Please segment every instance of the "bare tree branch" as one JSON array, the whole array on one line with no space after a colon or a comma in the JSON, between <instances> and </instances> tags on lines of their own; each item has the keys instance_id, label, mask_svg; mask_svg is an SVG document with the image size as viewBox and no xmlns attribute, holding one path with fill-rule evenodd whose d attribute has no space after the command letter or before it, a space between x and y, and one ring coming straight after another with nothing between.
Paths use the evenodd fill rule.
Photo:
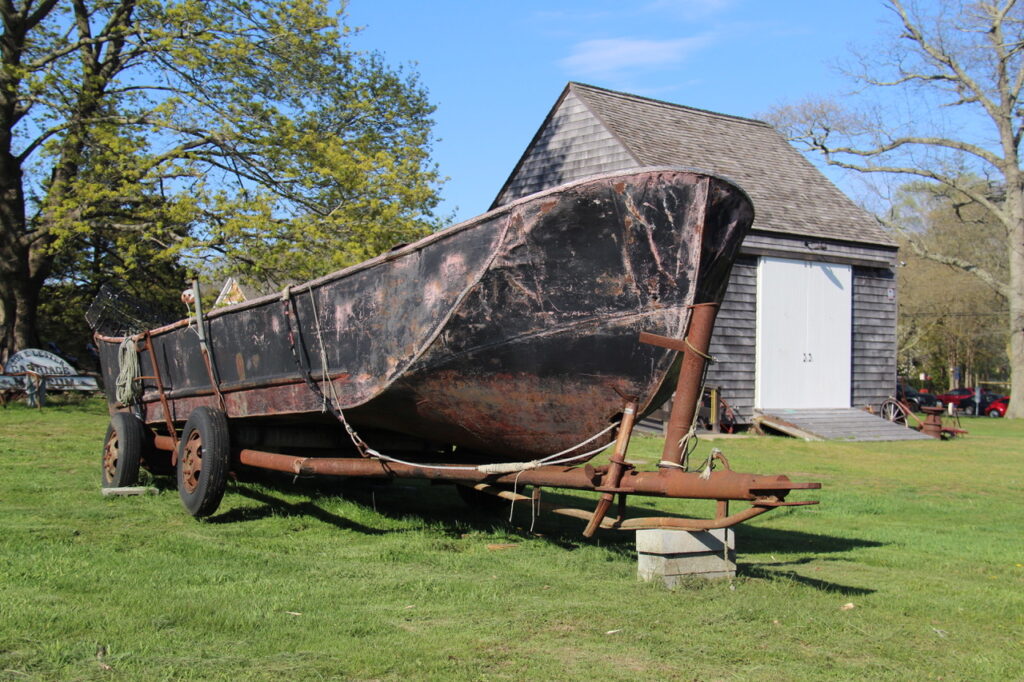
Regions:
<instances>
[{"instance_id":1,"label":"bare tree branch","mask_svg":"<svg viewBox=\"0 0 1024 682\"><path fill-rule=\"evenodd\" d=\"M878 220L889 229L904 236L907 243L917 256L939 263L951 266L975 276L987 285L1002 298L1006 299L1010 297L1010 284L989 271L966 259L938 252L928 247L927 243L918 236L911 233L899 222L879 216Z\"/></svg>"}]
</instances>

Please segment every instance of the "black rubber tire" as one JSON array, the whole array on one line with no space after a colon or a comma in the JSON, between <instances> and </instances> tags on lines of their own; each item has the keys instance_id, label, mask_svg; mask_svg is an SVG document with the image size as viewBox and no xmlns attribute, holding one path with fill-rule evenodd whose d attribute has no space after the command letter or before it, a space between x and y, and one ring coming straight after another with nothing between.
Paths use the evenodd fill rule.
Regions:
<instances>
[{"instance_id":1,"label":"black rubber tire","mask_svg":"<svg viewBox=\"0 0 1024 682\"><path fill-rule=\"evenodd\" d=\"M225 491L230 465L229 432L226 416L222 411L207 407L199 407L192 412L184 428L179 444L177 463L177 481L179 493L183 506L196 518L208 516L214 513L218 507Z\"/></svg>"},{"instance_id":2,"label":"black rubber tire","mask_svg":"<svg viewBox=\"0 0 1024 682\"><path fill-rule=\"evenodd\" d=\"M112 417L105 436L101 462L101 483L103 488L113 488L137 485L139 475L139 468L147 442L145 428L141 421L131 413L117 412Z\"/></svg>"},{"instance_id":3,"label":"black rubber tire","mask_svg":"<svg viewBox=\"0 0 1024 682\"><path fill-rule=\"evenodd\" d=\"M963 409L964 414L971 416L975 416L975 406L972 404L967 404Z\"/></svg>"},{"instance_id":4,"label":"black rubber tire","mask_svg":"<svg viewBox=\"0 0 1024 682\"><path fill-rule=\"evenodd\" d=\"M987 414L990 418L1000 418L1003 416L998 410L992 409L994 410L990 410Z\"/></svg>"}]
</instances>

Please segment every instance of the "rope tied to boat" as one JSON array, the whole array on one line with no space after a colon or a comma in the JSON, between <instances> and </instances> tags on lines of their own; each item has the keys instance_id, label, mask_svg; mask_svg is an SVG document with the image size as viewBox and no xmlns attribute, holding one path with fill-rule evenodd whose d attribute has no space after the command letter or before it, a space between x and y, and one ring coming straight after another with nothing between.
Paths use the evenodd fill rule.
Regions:
<instances>
[{"instance_id":1,"label":"rope tied to boat","mask_svg":"<svg viewBox=\"0 0 1024 682\"><path fill-rule=\"evenodd\" d=\"M118 348L118 360L119 372L115 384L115 396L118 402L126 406L135 403L142 394L142 386L138 379L141 374L140 362L133 337L125 337Z\"/></svg>"},{"instance_id":2,"label":"rope tied to boat","mask_svg":"<svg viewBox=\"0 0 1024 682\"><path fill-rule=\"evenodd\" d=\"M575 445L539 459L525 462L488 463L473 465L427 464L403 460L383 454L366 445L366 456L387 462L429 469L477 471L488 474L499 475L514 473L521 473L527 470L548 466L578 463L592 457L607 448L608 444L603 445L579 454L566 456L571 452L599 438L620 425L617 420L604 429ZM350 429L350 435L359 436L346 423L346 428Z\"/></svg>"},{"instance_id":3,"label":"rope tied to boat","mask_svg":"<svg viewBox=\"0 0 1024 682\"><path fill-rule=\"evenodd\" d=\"M689 335L683 339L684 343L689 350L706 360L708 364L716 364L717 360L715 357L707 353L705 353L693 346L689 339Z\"/></svg>"},{"instance_id":4,"label":"rope tied to boat","mask_svg":"<svg viewBox=\"0 0 1024 682\"><path fill-rule=\"evenodd\" d=\"M501 474L514 473L532 469L540 468L543 464L541 460L533 460L533 461L517 463L518 462L511 462L479 465L475 468L482 473L491 474Z\"/></svg>"}]
</instances>

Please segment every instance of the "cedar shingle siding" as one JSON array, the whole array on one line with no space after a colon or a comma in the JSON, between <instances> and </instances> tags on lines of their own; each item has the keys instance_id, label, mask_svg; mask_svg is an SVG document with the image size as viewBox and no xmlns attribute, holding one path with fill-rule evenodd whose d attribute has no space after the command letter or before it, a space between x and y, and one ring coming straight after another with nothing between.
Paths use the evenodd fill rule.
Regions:
<instances>
[{"instance_id":1,"label":"cedar shingle siding","mask_svg":"<svg viewBox=\"0 0 1024 682\"><path fill-rule=\"evenodd\" d=\"M724 304L717 321L712 350L721 361L709 371L708 384L722 386L725 397L745 421L752 417L755 374L755 336L757 256L770 256L850 264L854 267L851 405L878 404L892 392L895 378L895 299L887 294L895 285L892 269L897 247L871 216L851 201L767 123L692 108L571 82L557 101L493 203L492 208L537 191L591 175L641 166L687 166L730 179L748 192L755 206L755 221L734 269Z\"/></svg>"}]
</instances>

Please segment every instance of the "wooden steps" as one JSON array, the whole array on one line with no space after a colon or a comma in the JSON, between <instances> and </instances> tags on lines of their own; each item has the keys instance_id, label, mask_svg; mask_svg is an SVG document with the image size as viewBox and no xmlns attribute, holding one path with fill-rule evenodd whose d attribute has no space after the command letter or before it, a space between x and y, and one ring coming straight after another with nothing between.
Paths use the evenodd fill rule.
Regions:
<instances>
[{"instance_id":1,"label":"wooden steps","mask_svg":"<svg viewBox=\"0 0 1024 682\"><path fill-rule=\"evenodd\" d=\"M808 409L782 409L757 410L753 420L755 427L765 431L773 431L810 441L832 440L863 441L932 440L932 438L906 426L892 423L878 416L856 408Z\"/></svg>"}]
</instances>

